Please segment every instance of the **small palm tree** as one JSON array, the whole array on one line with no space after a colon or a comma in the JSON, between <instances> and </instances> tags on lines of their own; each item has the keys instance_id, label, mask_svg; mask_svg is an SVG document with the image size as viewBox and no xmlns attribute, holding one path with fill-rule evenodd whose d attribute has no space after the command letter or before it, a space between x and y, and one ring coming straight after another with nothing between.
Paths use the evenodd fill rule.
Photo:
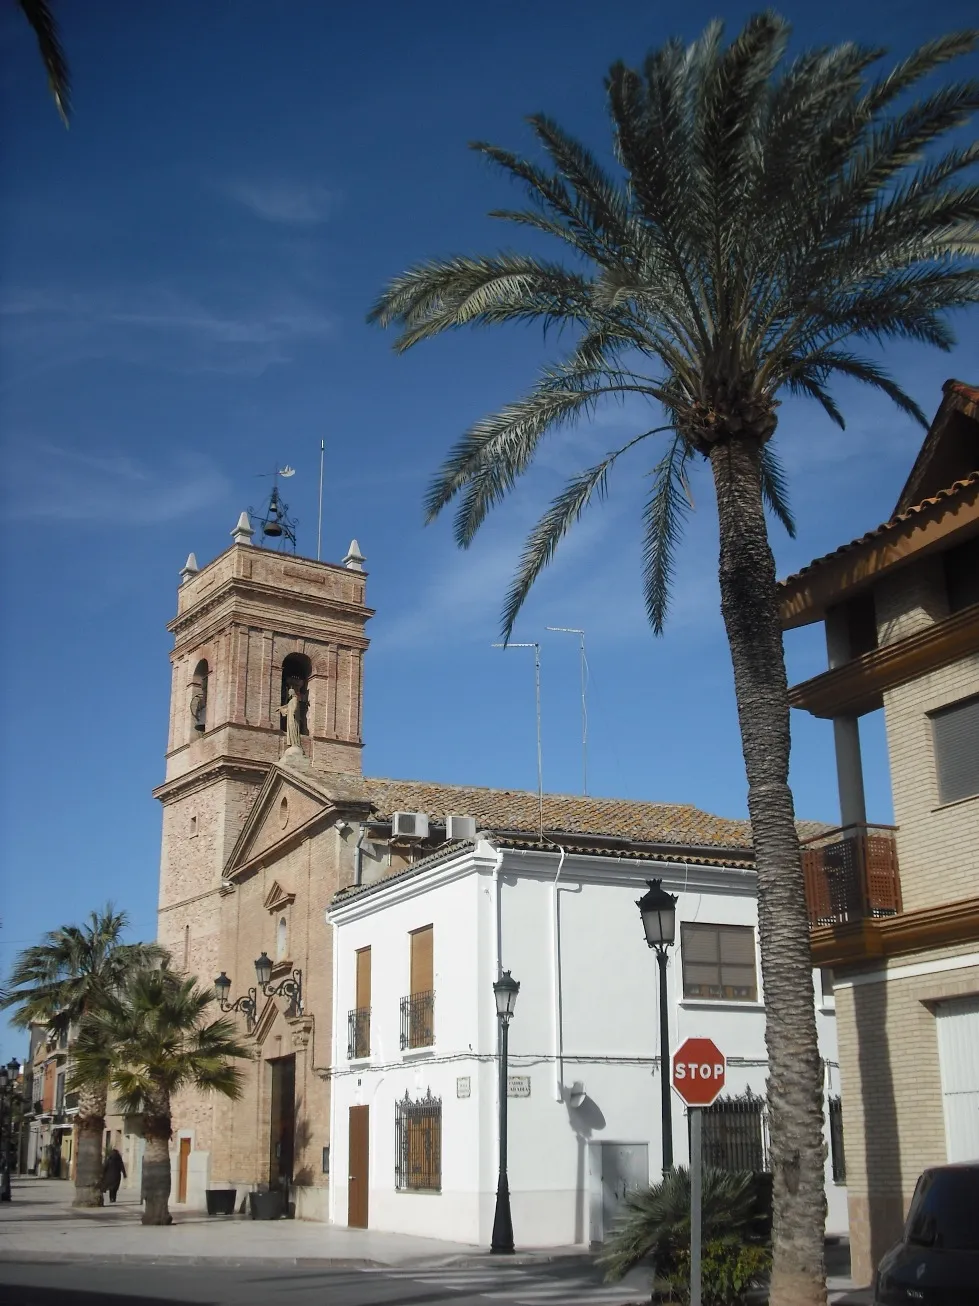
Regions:
<instances>
[{"instance_id":1,"label":"small palm tree","mask_svg":"<svg viewBox=\"0 0 979 1306\"><path fill-rule=\"evenodd\" d=\"M674 40L648 55L640 73L618 62L606 78L616 169L614 174L547 116L530 118L547 165L482 142L474 147L528 191L529 206L493 214L558 241L565 258L512 253L430 260L393 279L371 312L372 321L400 326L400 352L455 327L536 322L566 328L574 347L545 369L530 394L476 423L454 448L427 495L430 521L457 499L456 542L470 546L486 516L530 466L543 439L588 417L607 396L649 401L654 413L631 440L587 470L577 470L528 537L502 616L506 639L533 583L592 498L603 496L612 466L664 430L667 444L637 467L649 486L643 516L643 580L650 623L662 631L691 472L698 464L710 469L718 510L721 606L734 673L756 865L768 1056L776 1238L772 1298L784 1306L825 1303L822 1081L811 992L811 959L800 853L789 784L789 707L774 563L765 507L793 530L773 441L784 393L814 398L833 422L844 424L830 384L841 377L874 386L924 424L922 410L876 359L854 351L853 341L911 340L949 350L954 339L944 314L979 300L979 188L960 179L979 159L975 141L923 160L932 144L967 122L979 104L979 83L952 84L907 104L907 92L936 68L976 48L979 32L958 33L924 45L875 81L867 73L885 52L849 43L784 59L791 29L768 11L752 18L728 47L716 21L689 48Z\"/></svg>"},{"instance_id":2,"label":"small palm tree","mask_svg":"<svg viewBox=\"0 0 979 1306\"><path fill-rule=\"evenodd\" d=\"M172 1222L168 1206L171 1184L169 1146L172 1130L171 1103L174 1094L186 1086L234 1099L241 1097L241 1072L232 1062L252 1055L240 1041L233 1021L225 1017L206 1022L207 1009L214 1000L213 992L200 986L195 977L184 978L164 969L137 972L117 1000L84 1018L74 1048L72 1086L79 1088L106 1083L124 1113L142 1115L145 1150L143 1165L144 1225L166 1225Z\"/></svg>"},{"instance_id":3,"label":"small palm tree","mask_svg":"<svg viewBox=\"0 0 979 1306\"><path fill-rule=\"evenodd\" d=\"M57 27L50 5L43 0L18 0L19 5L36 36L42 60L47 73L50 90L64 125L68 127L71 108L70 99L70 78L67 60L61 45Z\"/></svg>"},{"instance_id":4,"label":"small palm tree","mask_svg":"<svg viewBox=\"0 0 979 1306\"><path fill-rule=\"evenodd\" d=\"M24 1030L34 1024L46 1027L53 1036L70 1036L84 1016L99 1009L122 991L135 971L160 964L167 956L166 950L154 943L125 943L121 940L128 924L126 915L108 904L102 912L93 912L83 926L65 925L47 934L42 942L21 952L15 963L0 1008L14 1008L13 1023ZM90 1083L79 1095L75 1206L101 1206L102 1140L107 1102L106 1083Z\"/></svg>"}]
</instances>

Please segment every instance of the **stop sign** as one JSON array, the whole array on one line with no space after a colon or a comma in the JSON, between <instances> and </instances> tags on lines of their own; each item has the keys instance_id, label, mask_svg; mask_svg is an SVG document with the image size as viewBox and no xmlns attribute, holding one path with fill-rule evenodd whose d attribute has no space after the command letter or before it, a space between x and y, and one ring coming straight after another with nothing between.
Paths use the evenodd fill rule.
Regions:
<instances>
[{"instance_id":1,"label":"stop sign","mask_svg":"<svg viewBox=\"0 0 979 1306\"><path fill-rule=\"evenodd\" d=\"M686 1039L674 1055L672 1063L672 1081L674 1090L689 1107L709 1107L724 1087L726 1071L725 1057L711 1039L695 1037Z\"/></svg>"}]
</instances>

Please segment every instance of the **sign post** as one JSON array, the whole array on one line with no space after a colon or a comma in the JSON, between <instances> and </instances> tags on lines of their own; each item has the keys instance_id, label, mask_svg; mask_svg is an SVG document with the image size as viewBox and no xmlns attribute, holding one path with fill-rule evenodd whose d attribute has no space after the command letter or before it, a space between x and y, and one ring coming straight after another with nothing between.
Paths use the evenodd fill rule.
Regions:
<instances>
[{"instance_id":1,"label":"sign post","mask_svg":"<svg viewBox=\"0 0 979 1306\"><path fill-rule=\"evenodd\" d=\"M724 1087L726 1076L726 1062L723 1054L709 1038L688 1038L678 1049L673 1058L672 1077L674 1089L690 1110L690 1151L691 1231L690 1306L701 1306L702 1210L702 1111L714 1101Z\"/></svg>"}]
</instances>

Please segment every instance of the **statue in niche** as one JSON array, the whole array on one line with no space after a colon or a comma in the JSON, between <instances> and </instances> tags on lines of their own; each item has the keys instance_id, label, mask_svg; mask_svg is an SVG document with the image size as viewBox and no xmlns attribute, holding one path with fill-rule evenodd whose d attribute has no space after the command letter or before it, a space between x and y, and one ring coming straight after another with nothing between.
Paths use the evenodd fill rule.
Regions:
<instances>
[{"instance_id":1,"label":"statue in niche","mask_svg":"<svg viewBox=\"0 0 979 1306\"><path fill-rule=\"evenodd\" d=\"M286 720L286 739L288 748L298 748L301 752L301 727L303 704L296 687L289 685L287 702L279 707L279 712Z\"/></svg>"}]
</instances>

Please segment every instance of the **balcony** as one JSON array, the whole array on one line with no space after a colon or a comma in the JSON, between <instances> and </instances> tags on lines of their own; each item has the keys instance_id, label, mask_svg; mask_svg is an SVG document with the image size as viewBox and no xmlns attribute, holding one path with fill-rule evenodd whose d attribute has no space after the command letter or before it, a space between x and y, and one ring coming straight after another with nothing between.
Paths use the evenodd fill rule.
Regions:
<instances>
[{"instance_id":1,"label":"balcony","mask_svg":"<svg viewBox=\"0 0 979 1306\"><path fill-rule=\"evenodd\" d=\"M434 992L428 991L410 995L402 998L400 1006L401 1018L400 1046L403 1051L434 1046Z\"/></svg>"},{"instance_id":2,"label":"balcony","mask_svg":"<svg viewBox=\"0 0 979 1306\"><path fill-rule=\"evenodd\" d=\"M810 927L839 925L894 916L902 911L899 871L893 826L855 825L828 831L802 842L802 861Z\"/></svg>"},{"instance_id":3,"label":"balcony","mask_svg":"<svg viewBox=\"0 0 979 1306\"><path fill-rule=\"evenodd\" d=\"M370 1057L370 1007L351 1010L348 1013L348 1037L347 1056L348 1060L352 1060Z\"/></svg>"}]
</instances>

